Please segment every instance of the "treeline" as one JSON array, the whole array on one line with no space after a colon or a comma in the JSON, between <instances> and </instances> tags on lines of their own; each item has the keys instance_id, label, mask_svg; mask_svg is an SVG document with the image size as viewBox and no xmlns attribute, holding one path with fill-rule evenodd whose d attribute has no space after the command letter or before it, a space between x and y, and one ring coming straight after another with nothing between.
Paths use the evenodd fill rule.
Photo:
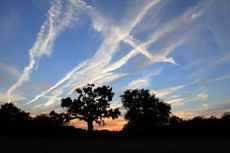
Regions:
<instances>
[{"instance_id":1,"label":"treeline","mask_svg":"<svg viewBox=\"0 0 230 153\"><path fill-rule=\"evenodd\" d=\"M22 110L17 107L12 103L6 103L2 105L1 104L0 113L0 135L9 136L21 135L30 136L36 135L37 136L53 136L57 135L61 136L65 134L72 134L76 133L77 128L76 130L74 127L68 125L63 122L63 117L59 114L58 114L53 111L48 114L43 114L32 117L29 113Z\"/></svg>"},{"instance_id":2,"label":"treeline","mask_svg":"<svg viewBox=\"0 0 230 153\"><path fill-rule=\"evenodd\" d=\"M6 103L1 105L0 112L0 135L10 136L11 135L21 135L54 136L93 136L91 135L98 136L226 136L226 137L230 136L229 132L230 126L230 112L226 112L219 118L212 116L208 118L198 116L188 120L184 120L176 116L171 113L171 106L155 96L148 91L150 90L144 89L126 90L121 96L122 107L126 110L124 117L127 121L122 130L118 132L105 131L96 131L92 128L94 124L105 125L104 118L109 118L116 119L121 114L119 108L110 108L110 103L114 95L111 87L107 86L96 87L92 84L88 84L87 86L81 89L76 89L77 96L76 100L69 97L61 99L61 107L66 109L66 111L62 113L57 113L53 110L48 114L43 114L32 117L29 113L24 111L17 107L12 103ZM87 122L88 130L78 129L70 125L70 121L74 119L78 119Z\"/></svg>"}]
</instances>

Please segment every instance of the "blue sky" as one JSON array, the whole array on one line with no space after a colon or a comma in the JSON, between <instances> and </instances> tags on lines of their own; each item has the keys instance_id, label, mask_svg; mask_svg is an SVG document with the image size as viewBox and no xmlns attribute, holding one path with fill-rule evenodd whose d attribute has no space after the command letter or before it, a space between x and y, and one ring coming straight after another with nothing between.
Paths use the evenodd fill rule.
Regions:
<instances>
[{"instance_id":1,"label":"blue sky","mask_svg":"<svg viewBox=\"0 0 230 153\"><path fill-rule=\"evenodd\" d=\"M74 95L72 91L76 88L82 87L88 83L94 83L98 85L111 85L116 93L114 99L113 106L121 106L119 95L126 89L147 88L172 106L172 112L177 115L186 118L192 117L196 115L218 115L230 110L230 96L229 92L230 80L230 12L229 8L230 4L229 0L191 0L187 1L181 0L109 0L100 0L96 1L90 0L55 0L57 1L33 0L29 1L3 0L0 4L0 55L0 103L11 101L26 110L36 113L44 113L54 109L59 110L60 98Z\"/></svg>"}]
</instances>

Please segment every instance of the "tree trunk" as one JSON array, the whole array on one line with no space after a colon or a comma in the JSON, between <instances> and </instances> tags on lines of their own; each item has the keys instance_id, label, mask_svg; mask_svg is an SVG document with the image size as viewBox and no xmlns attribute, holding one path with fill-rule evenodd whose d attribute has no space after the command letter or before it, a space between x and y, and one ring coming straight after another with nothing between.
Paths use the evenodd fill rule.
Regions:
<instances>
[{"instance_id":1,"label":"tree trunk","mask_svg":"<svg viewBox=\"0 0 230 153\"><path fill-rule=\"evenodd\" d=\"M88 131L91 132L93 131L93 121L89 121L87 122L88 126Z\"/></svg>"}]
</instances>

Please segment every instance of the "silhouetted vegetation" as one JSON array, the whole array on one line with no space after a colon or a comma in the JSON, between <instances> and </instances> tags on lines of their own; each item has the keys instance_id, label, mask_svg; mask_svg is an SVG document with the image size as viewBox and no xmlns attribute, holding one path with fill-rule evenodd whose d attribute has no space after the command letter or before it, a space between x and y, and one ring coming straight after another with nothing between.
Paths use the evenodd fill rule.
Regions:
<instances>
[{"instance_id":1,"label":"silhouetted vegetation","mask_svg":"<svg viewBox=\"0 0 230 153\"><path fill-rule=\"evenodd\" d=\"M32 119L30 116L30 113L23 111L17 107L12 103L6 103L2 105L1 104L0 113L0 120L1 124L0 129L4 130L6 132L10 131L17 128L18 129L22 129L29 126Z\"/></svg>"},{"instance_id":2,"label":"silhouetted vegetation","mask_svg":"<svg viewBox=\"0 0 230 153\"><path fill-rule=\"evenodd\" d=\"M87 136L90 132L90 136L149 136L149 137L156 136L218 136L229 137L230 121L230 112L226 112L219 118L212 116L208 118L197 116L192 119L185 120L172 114L170 105L164 102L149 92L149 90L144 89L126 90L121 96L121 101L123 104L123 108L127 110L123 117L128 121L124 126L122 131L114 132L106 130L101 131L93 130L93 122L104 126L104 118L109 118L116 119L120 113L119 108L112 109L109 102L111 102L114 95L112 88L108 86L96 87L92 84L90 84L81 89L76 89L77 95L77 99L65 98L61 100L61 107L66 108L66 112L60 113L53 111L47 114L41 114L33 117L27 112L20 109L12 103L8 103L2 104L0 109L1 135L27 135L50 136ZM75 118L87 122L89 132L86 130L82 129L78 129L70 125L70 120L75 119Z\"/></svg>"},{"instance_id":3,"label":"silhouetted vegetation","mask_svg":"<svg viewBox=\"0 0 230 153\"><path fill-rule=\"evenodd\" d=\"M133 133L139 133L143 131L147 132L151 132L154 128L164 127L164 126L168 125L171 112L170 113L171 108L170 105L165 103L154 95L155 94L150 94L149 90L140 89L136 89L134 90L126 90L122 96L121 94L121 100L123 104L123 107L128 111L125 115L125 120L126 118L129 122L125 125L123 130Z\"/></svg>"},{"instance_id":4,"label":"silhouetted vegetation","mask_svg":"<svg viewBox=\"0 0 230 153\"><path fill-rule=\"evenodd\" d=\"M70 97L61 100L61 106L65 108L67 108L67 121L69 121L76 118L84 121L87 122L88 127L88 131L93 131L93 122L95 122L100 125L101 125L105 124L103 119L105 118L109 118L111 117L113 119L117 118L120 114L119 108L111 109L110 107L110 103L108 102L112 101L114 94L111 87L107 86L105 86L94 88L96 86L93 84L88 84L87 86L82 89L76 89L76 92L79 94L77 99L72 100Z\"/></svg>"}]
</instances>

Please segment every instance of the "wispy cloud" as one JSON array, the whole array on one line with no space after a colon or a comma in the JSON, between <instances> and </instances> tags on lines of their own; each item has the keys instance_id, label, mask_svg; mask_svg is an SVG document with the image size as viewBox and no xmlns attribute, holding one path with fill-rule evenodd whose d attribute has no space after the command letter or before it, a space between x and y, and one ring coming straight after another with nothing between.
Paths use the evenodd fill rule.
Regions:
<instances>
[{"instance_id":1,"label":"wispy cloud","mask_svg":"<svg viewBox=\"0 0 230 153\"><path fill-rule=\"evenodd\" d=\"M230 111L230 103L229 99L225 99L227 100L218 100L218 102L214 101L208 104L207 103L203 103L199 106L195 108L191 108L183 110L184 111L178 111L172 113L175 115L181 117L185 119L190 119L196 116L205 116L207 117L213 115L217 117L219 117L223 115L223 112L227 112Z\"/></svg>"},{"instance_id":2,"label":"wispy cloud","mask_svg":"<svg viewBox=\"0 0 230 153\"><path fill-rule=\"evenodd\" d=\"M128 62L128 60L140 53L141 53L146 56L149 60L146 64L152 64L158 62L169 62L173 64L177 64L173 58L167 56L179 46L185 42L187 38L191 37L191 34L194 33L195 28L189 32L183 35L185 36L180 36L176 38L174 37L164 42L162 42L162 46L152 54L147 50L151 45L159 40L164 37L169 35L171 33L177 29L182 28L185 24L190 23L196 19L201 16L205 9L211 1L209 2L202 2L200 3L196 6L190 9L180 16L167 22L149 36L149 37L145 42L141 42L137 40L130 35L127 36L124 40L124 42L128 43L129 45L133 47L134 48L130 51L123 57L106 68L111 71L118 68L122 66L126 63ZM194 14L200 14L195 16L194 18ZM190 18L190 20L187 19Z\"/></svg>"},{"instance_id":3,"label":"wispy cloud","mask_svg":"<svg viewBox=\"0 0 230 153\"><path fill-rule=\"evenodd\" d=\"M58 0L54 0L56 1L52 1L51 6L48 12L46 21L45 21L41 27L40 31L37 36L37 38L33 46L29 51L29 62L27 66L24 69L22 73L15 84L14 84L8 89L7 93L8 101L11 101L11 95L18 87L22 85L23 82L28 81L31 74L34 69L37 68L39 60L42 56L51 54L53 45L55 40L62 31L72 23L73 19L74 11L74 7L69 4L67 8L66 7L66 12L63 13L63 8L62 1Z\"/></svg>"},{"instance_id":4,"label":"wispy cloud","mask_svg":"<svg viewBox=\"0 0 230 153\"><path fill-rule=\"evenodd\" d=\"M207 107L208 109L208 104L204 103L203 102L202 107L206 109Z\"/></svg>"},{"instance_id":5,"label":"wispy cloud","mask_svg":"<svg viewBox=\"0 0 230 153\"><path fill-rule=\"evenodd\" d=\"M155 92L154 92L158 97L162 98L166 98L166 97L171 95L172 94L173 94L178 91L181 90L187 86L185 85L180 85L172 87L159 90Z\"/></svg>"},{"instance_id":6,"label":"wispy cloud","mask_svg":"<svg viewBox=\"0 0 230 153\"><path fill-rule=\"evenodd\" d=\"M117 50L120 42L127 37L134 27L140 22L144 15L157 1L152 1L147 3L138 10L136 18L130 21L130 23L127 22L127 26L120 28L119 30L122 35L117 35L116 30L117 28L113 25L108 25L108 23L100 13L90 6L84 2L79 0L75 1L72 0L72 2L76 7L85 11L92 17L93 22L93 26L98 32L102 29L106 31L103 31L104 39L94 56L82 65L79 65L72 69L64 78L57 82L54 86L40 94L30 101L29 104L48 93L65 82L64 87L71 88L70 92L71 91L78 87L84 82L84 85L88 83L92 83L97 80L102 78L102 76L107 76L110 72L109 70L101 71L103 69L109 64L114 54ZM108 80L104 80L104 82L108 82ZM119 78L118 76L113 78Z\"/></svg>"},{"instance_id":7,"label":"wispy cloud","mask_svg":"<svg viewBox=\"0 0 230 153\"><path fill-rule=\"evenodd\" d=\"M165 99L166 101L167 102L172 100L170 99L174 99L173 96L173 94L179 94L180 96L181 92L179 92L183 89L184 89L183 91L187 89L187 88L194 87L199 86L197 87L202 87L202 86L211 84L222 80L229 79L230 79L230 74L226 73L228 74L221 75L223 76L213 77L208 79L202 80L196 80L191 82L191 83L179 85L163 89L162 89L155 91L151 91L154 93L159 97ZM190 99L184 98L183 100L184 102L189 103L187 102L200 101L207 101L209 97L208 92L204 90L200 92L193 98L188 98Z\"/></svg>"},{"instance_id":8,"label":"wispy cloud","mask_svg":"<svg viewBox=\"0 0 230 153\"><path fill-rule=\"evenodd\" d=\"M54 85L47 90L44 91L37 95L37 96L27 103L28 104L35 102L35 101L44 96L61 85L66 81L72 76L74 72L82 68L87 62L86 60L85 62L84 62L80 64L76 67L74 68L69 72L59 81Z\"/></svg>"},{"instance_id":9,"label":"wispy cloud","mask_svg":"<svg viewBox=\"0 0 230 153\"><path fill-rule=\"evenodd\" d=\"M56 101L62 99L58 96L63 93L63 90L59 89L60 90L56 90L53 96L48 99L48 101L43 105L46 107L48 107L54 104Z\"/></svg>"},{"instance_id":10,"label":"wispy cloud","mask_svg":"<svg viewBox=\"0 0 230 153\"><path fill-rule=\"evenodd\" d=\"M220 101L218 99L218 102L213 102L206 107L204 107L203 111L200 112L206 115L210 115L221 116L223 115L223 112L229 112L230 110L230 100L228 99L227 99ZM202 105L203 107L203 104Z\"/></svg>"},{"instance_id":11,"label":"wispy cloud","mask_svg":"<svg viewBox=\"0 0 230 153\"><path fill-rule=\"evenodd\" d=\"M220 76L207 79L200 81L200 83L204 85L214 83L222 80L229 79L230 79L230 73L228 73Z\"/></svg>"},{"instance_id":12,"label":"wispy cloud","mask_svg":"<svg viewBox=\"0 0 230 153\"><path fill-rule=\"evenodd\" d=\"M111 72L121 67L129 61L133 57L141 53L151 61L146 64L152 64L158 62L168 62L176 64L175 60L171 57L167 57L172 51L183 43L184 43L188 35L184 38L172 38L163 43L162 47L155 51L154 54L147 50L151 45L164 37L168 36L173 31L182 27L187 23L190 23L199 17L205 9L206 5L211 2L204 1L200 3L195 7L191 8L182 15L166 23L158 29L153 32L145 42L141 42L130 35L130 34L134 29L142 20L145 15L149 9L153 7L161 1L156 0L154 1L146 1L135 11L136 15L131 19L127 15L122 22L121 26L116 25L112 20L108 18L103 15L98 11L91 6L82 1L78 0L71 0L72 4L79 9L80 9L91 17L92 21L92 25L95 30L103 34L103 40L95 55L82 65L79 65L74 68L51 88L43 92L30 101L29 104L35 101L39 98L54 90L59 87L66 88L69 94L77 88L88 83L93 83L99 80L103 80L99 83L105 83L114 79L107 80L102 78L110 75L117 76L113 79L121 78L124 74L116 74ZM130 51L123 57L112 63L111 64L111 60L117 51L121 41L122 41L134 48ZM199 15L194 15L198 13Z\"/></svg>"},{"instance_id":13,"label":"wispy cloud","mask_svg":"<svg viewBox=\"0 0 230 153\"><path fill-rule=\"evenodd\" d=\"M204 91L200 93L197 95L197 100L207 101L206 100L208 99L208 95L207 92Z\"/></svg>"},{"instance_id":14,"label":"wispy cloud","mask_svg":"<svg viewBox=\"0 0 230 153\"><path fill-rule=\"evenodd\" d=\"M172 105L173 106L178 106L183 105L183 103L184 99L182 98L172 98L172 99L165 101L167 103Z\"/></svg>"},{"instance_id":15,"label":"wispy cloud","mask_svg":"<svg viewBox=\"0 0 230 153\"><path fill-rule=\"evenodd\" d=\"M12 96L12 100L15 102L24 100L27 98L25 97L17 94L13 94ZM6 100L8 100L6 96L6 94L0 94L0 103L4 103L9 102Z\"/></svg>"},{"instance_id":16,"label":"wispy cloud","mask_svg":"<svg viewBox=\"0 0 230 153\"><path fill-rule=\"evenodd\" d=\"M149 79L147 78L140 78L142 79L137 79L132 81L128 84L127 89L135 89L140 88L138 89L142 88L145 88L149 86Z\"/></svg>"},{"instance_id":17,"label":"wispy cloud","mask_svg":"<svg viewBox=\"0 0 230 153\"><path fill-rule=\"evenodd\" d=\"M202 79L197 79L192 82L191 83L187 85L187 87L194 86L203 86L215 83L223 80L230 79L230 73L226 73L215 77L211 77L204 79L200 80Z\"/></svg>"},{"instance_id":18,"label":"wispy cloud","mask_svg":"<svg viewBox=\"0 0 230 153\"><path fill-rule=\"evenodd\" d=\"M144 76L137 79L131 81L127 86L127 87L124 88L126 89L136 89L147 88L149 87L151 82L151 78L154 76L160 75L160 74L163 70L162 66L161 68L159 68L150 73L144 74Z\"/></svg>"},{"instance_id":19,"label":"wispy cloud","mask_svg":"<svg viewBox=\"0 0 230 153\"><path fill-rule=\"evenodd\" d=\"M203 91L199 91L197 94L195 91L192 92L196 94L193 96L184 97L183 99L184 103L190 103L192 102L197 104L202 102L204 103L201 104L202 108L205 108L205 105L204 104L208 105L207 106L209 105L205 103L204 102L206 102L208 100L209 96L206 90L201 90ZM188 85L187 87L189 87Z\"/></svg>"}]
</instances>

